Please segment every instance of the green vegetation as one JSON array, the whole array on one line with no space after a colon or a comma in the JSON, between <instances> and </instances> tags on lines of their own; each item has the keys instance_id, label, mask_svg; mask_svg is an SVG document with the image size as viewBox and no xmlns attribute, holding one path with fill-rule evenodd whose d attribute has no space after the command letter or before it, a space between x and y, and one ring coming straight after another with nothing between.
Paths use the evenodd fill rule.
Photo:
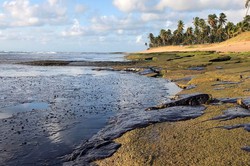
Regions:
<instances>
[{"instance_id":1,"label":"green vegetation","mask_svg":"<svg viewBox=\"0 0 250 166\"><path fill-rule=\"evenodd\" d=\"M224 13L220 13L219 17L215 14L210 14L207 19L200 18L196 16L193 21L194 27L187 27L186 31L184 28L185 26L182 20L178 21L177 29L172 32L170 29L166 30L161 28L159 35L155 36L151 32L149 35L149 41L150 39L149 47L155 47L173 45L186 45L199 44L214 43L221 42L236 36L243 32L250 31L250 15L246 15L242 21L236 24L227 21L227 17ZM249 9L249 0L246 4L247 9Z\"/></svg>"}]
</instances>

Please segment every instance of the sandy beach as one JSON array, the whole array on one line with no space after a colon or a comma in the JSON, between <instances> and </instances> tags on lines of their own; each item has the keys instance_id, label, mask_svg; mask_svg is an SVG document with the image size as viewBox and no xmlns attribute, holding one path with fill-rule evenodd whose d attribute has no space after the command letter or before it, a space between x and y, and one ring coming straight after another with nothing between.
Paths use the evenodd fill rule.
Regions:
<instances>
[{"instance_id":1,"label":"sandy beach","mask_svg":"<svg viewBox=\"0 0 250 166\"><path fill-rule=\"evenodd\" d=\"M238 37L233 38L221 43L211 44L184 46L169 46L153 48L149 49L150 50L141 51L141 53L146 53L165 52L184 51L208 51L227 52L245 52L250 51L250 42L249 35L250 37L250 32L244 32L246 33L236 36Z\"/></svg>"}]
</instances>

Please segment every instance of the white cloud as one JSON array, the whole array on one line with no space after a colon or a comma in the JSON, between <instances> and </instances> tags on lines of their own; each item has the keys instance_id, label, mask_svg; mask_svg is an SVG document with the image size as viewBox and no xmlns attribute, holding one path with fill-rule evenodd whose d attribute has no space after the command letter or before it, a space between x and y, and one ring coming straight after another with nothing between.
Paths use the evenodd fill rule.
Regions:
<instances>
[{"instance_id":1,"label":"white cloud","mask_svg":"<svg viewBox=\"0 0 250 166\"><path fill-rule=\"evenodd\" d=\"M222 10L229 9L237 9L242 8L243 4L243 2L241 2L238 0L221 0L217 1L205 0L166 0L160 0L160 2L156 5L156 9L160 10L164 10L167 8L169 8L178 11L194 11L205 10L214 9L212 10L218 9Z\"/></svg>"},{"instance_id":2,"label":"white cloud","mask_svg":"<svg viewBox=\"0 0 250 166\"><path fill-rule=\"evenodd\" d=\"M131 31L129 30L138 28L136 24L140 24L138 22L128 15L128 16L123 17L119 17L112 15L106 16L108 15L104 15L102 16L96 16L91 19L91 23L90 27L89 27L91 31L96 33L99 34L105 34L109 33L110 34L114 32L118 32L118 34L124 34L125 31Z\"/></svg>"},{"instance_id":3,"label":"white cloud","mask_svg":"<svg viewBox=\"0 0 250 166\"><path fill-rule=\"evenodd\" d=\"M84 33L84 28L82 27L81 26L78 20L76 19L74 19L74 23L73 23L72 27L67 30L62 32L62 36L66 37L69 36L82 36Z\"/></svg>"},{"instance_id":4,"label":"white cloud","mask_svg":"<svg viewBox=\"0 0 250 166\"><path fill-rule=\"evenodd\" d=\"M104 42L105 41L105 37L104 36L100 36L99 39L100 42Z\"/></svg>"},{"instance_id":5,"label":"white cloud","mask_svg":"<svg viewBox=\"0 0 250 166\"><path fill-rule=\"evenodd\" d=\"M55 6L58 2L58 0L48 0L48 2L50 5L51 6Z\"/></svg>"},{"instance_id":6,"label":"white cloud","mask_svg":"<svg viewBox=\"0 0 250 166\"><path fill-rule=\"evenodd\" d=\"M173 24L173 22L171 21L166 21L165 26L167 28L171 27Z\"/></svg>"},{"instance_id":7,"label":"white cloud","mask_svg":"<svg viewBox=\"0 0 250 166\"><path fill-rule=\"evenodd\" d=\"M238 9L244 8L244 2L242 2L238 0L222 0L218 1L212 0L125 0L113 0L113 5L120 10L124 12L148 12L152 11L156 12L163 11L167 9L169 9L177 11L194 11L207 10L211 9L213 10L217 9L221 10Z\"/></svg>"},{"instance_id":8,"label":"white cloud","mask_svg":"<svg viewBox=\"0 0 250 166\"><path fill-rule=\"evenodd\" d=\"M1 31L0 32L0 39L2 40L6 40L7 38L5 34Z\"/></svg>"},{"instance_id":9,"label":"white cloud","mask_svg":"<svg viewBox=\"0 0 250 166\"><path fill-rule=\"evenodd\" d=\"M141 19L146 22L148 21L157 20L161 18L161 15L158 13L142 13L141 15Z\"/></svg>"},{"instance_id":10,"label":"white cloud","mask_svg":"<svg viewBox=\"0 0 250 166\"><path fill-rule=\"evenodd\" d=\"M31 5L30 0L13 0L9 1L5 1L2 6L3 10L3 11L0 15L0 22L1 20L0 26L3 27L16 27L37 26L41 26L47 24L54 24L65 23L67 20L66 11L67 11L65 7L59 5L57 0L49 0L41 4L32 4Z\"/></svg>"},{"instance_id":11,"label":"white cloud","mask_svg":"<svg viewBox=\"0 0 250 166\"><path fill-rule=\"evenodd\" d=\"M119 29L118 28L117 33L121 35L122 33L123 35L124 31L123 29Z\"/></svg>"},{"instance_id":12,"label":"white cloud","mask_svg":"<svg viewBox=\"0 0 250 166\"><path fill-rule=\"evenodd\" d=\"M142 35L140 35L136 37L136 43L142 43Z\"/></svg>"},{"instance_id":13,"label":"white cloud","mask_svg":"<svg viewBox=\"0 0 250 166\"><path fill-rule=\"evenodd\" d=\"M3 4L3 6L5 13L2 15L5 15L5 17L10 16L9 21L10 26L30 26L35 25L39 23L39 18L37 18L34 14L38 9L38 5L30 5L29 1L27 0L15 0L8 2L9 1L5 1Z\"/></svg>"},{"instance_id":14,"label":"white cloud","mask_svg":"<svg viewBox=\"0 0 250 166\"><path fill-rule=\"evenodd\" d=\"M244 9L240 9L242 10L227 10L224 12L227 16L228 21L236 23L237 22L238 22L243 19L244 16L245 18L246 10Z\"/></svg>"},{"instance_id":15,"label":"white cloud","mask_svg":"<svg viewBox=\"0 0 250 166\"><path fill-rule=\"evenodd\" d=\"M75 4L75 11L76 13L80 13L80 14L85 12L87 9L87 7L86 6L81 4L77 4L76 6Z\"/></svg>"},{"instance_id":16,"label":"white cloud","mask_svg":"<svg viewBox=\"0 0 250 166\"><path fill-rule=\"evenodd\" d=\"M113 3L113 5L117 7L120 10L124 12L129 12L137 10L140 10L141 11L146 9L145 3L149 0L114 0Z\"/></svg>"}]
</instances>

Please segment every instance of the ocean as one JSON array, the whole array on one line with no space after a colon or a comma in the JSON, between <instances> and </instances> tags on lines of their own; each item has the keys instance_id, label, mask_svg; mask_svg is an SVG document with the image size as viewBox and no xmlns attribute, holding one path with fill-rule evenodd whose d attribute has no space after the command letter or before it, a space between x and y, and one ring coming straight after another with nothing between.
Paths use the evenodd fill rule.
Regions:
<instances>
[{"instance_id":1,"label":"ocean","mask_svg":"<svg viewBox=\"0 0 250 166\"><path fill-rule=\"evenodd\" d=\"M113 71L101 71L91 70L96 67L66 66L29 66L16 64L22 62L38 60L93 61L125 61L123 53L85 53L51 52L0 52L0 129L1 133L0 138L0 164L5 165L61 165L61 158L65 155L72 153L73 150L81 144L92 137L107 125L110 119L119 113L128 111L137 112L143 111L148 107L156 105L167 101L180 90L175 84L165 79L140 76L133 73Z\"/></svg>"}]
</instances>

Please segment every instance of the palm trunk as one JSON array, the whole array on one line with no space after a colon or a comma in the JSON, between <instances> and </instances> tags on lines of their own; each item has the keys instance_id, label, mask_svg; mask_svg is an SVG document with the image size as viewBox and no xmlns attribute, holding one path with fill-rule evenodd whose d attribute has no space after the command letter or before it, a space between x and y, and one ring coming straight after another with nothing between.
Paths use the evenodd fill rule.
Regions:
<instances>
[{"instance_id":1,"label":"palm trunk","mask_svg":"<svg viewBox=\"0 0 250 166\"><path fill-rule=\"evenodd\" d=\"M247 17L249 9L250 5L247 7L246 15Z\"/></svg>"}]
</instances>

